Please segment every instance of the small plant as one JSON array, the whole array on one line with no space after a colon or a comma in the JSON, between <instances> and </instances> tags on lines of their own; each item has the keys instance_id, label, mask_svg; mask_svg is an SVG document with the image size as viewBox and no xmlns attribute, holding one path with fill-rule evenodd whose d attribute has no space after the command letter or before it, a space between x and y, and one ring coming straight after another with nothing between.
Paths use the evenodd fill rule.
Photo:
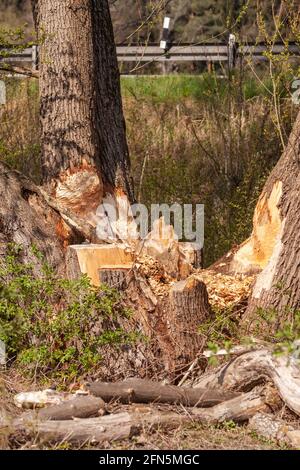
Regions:
<instances>
[{"instance_id":1,"label":"small plant","mask_svg":"<svg viewBox=\"0 0 300 470\"><path fill-rule=\"evenodd\" d=\"M22 249L12 244L0 266L0 339L5 342L9 359L15 359L26 371L44 374L48 377L69 381L100 368L103 353L108 353L107 348L117 349L122 346L134 343L139 337L135 331L127 332L121 327L121 322L129 319L131 313L122 305L119 293L107 287L95 288L91 286L89 279L85 276L78 280L59 279L33 246L33 252L42 265L42 275L38 278L34 275L33 266L22 264L20 260Z\"/></svg>"},{"instance_id":2,"label":"small plant","mask_svg":"<svg viewBox=\"0 0 300 470\"><path fill-rule=\"evenodd\" d=\"M239 320L237 312L232 308L228 308L226 309L214 309L214 318L208 320L201 325L198 330L199 334L203 337L208 348L212 353L216 353L221 347L228 351L230 350L235 339L239 337L240 333L239 324ZM215 359L214 355L210 360L211 365L215 365Z\"/></svg>"}]
</instances>

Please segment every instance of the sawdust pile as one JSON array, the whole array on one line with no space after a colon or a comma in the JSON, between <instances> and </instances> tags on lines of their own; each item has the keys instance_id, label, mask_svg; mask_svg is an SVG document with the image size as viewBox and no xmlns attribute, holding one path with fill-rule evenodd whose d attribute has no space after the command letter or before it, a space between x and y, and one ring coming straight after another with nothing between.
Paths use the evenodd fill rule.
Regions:
<instances>
[{"instance_id":1,"label":"sawdust pile","mask_svg":"<svg viewBox=\"0 0 300 470\"><path fill-rule=\"evenodd\" d=\"M175 282L175 281L171 276L166 273L164 268L161 263L150 256L146 255L142 255L138 257L135 265L139 272L149 283L150 287L157 297L163 297L169 290L171 284Z\"/></svg>"},{"instance_id":2,"label":"sawdust pile","mask_svg":"<svg viewBox=\"0 0 300 470\"><path fill-rule=\"evenodd\" d=\"M209 296L209 300L212 307L218 309L229 308L237 308L245 303L249 297L255 276L244 276L246 275L232 276L209 270L199 270L194 276L206 284Z\"/></svg>"},{"instance_id":3,"label":"sawdust pile","mask_svg":"<svg viewBox=\"0 0 300 470\"><path fill-rule=\"evenodd\" d=\"M202 281L206 284L209 296L210 305L215 309L225 309L237 308L245 304L250 294L255 277L242 275L233 276L215 272L211 270L206 269L204 270L197 270L192 276ZM142 274L148 281L153 291L156 295L161 296L169 291L170 286L177 281L166 273L161 263L149 256L143 255L138 258L136 265Z\"/></svg>"}]
</instances>

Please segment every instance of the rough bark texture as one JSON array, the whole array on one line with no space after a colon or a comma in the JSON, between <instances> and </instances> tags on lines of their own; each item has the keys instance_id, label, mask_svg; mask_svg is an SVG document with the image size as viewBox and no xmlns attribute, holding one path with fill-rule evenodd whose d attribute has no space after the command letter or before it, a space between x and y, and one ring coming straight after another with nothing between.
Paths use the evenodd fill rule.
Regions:
<instances>
[{"instance_id":1,"label":"rough bark texture","mask_svg":"<svg viewBox=\"0 0 300 470\"><path fill-rule=\"evenodd\" d=\"M40 68L41 130L42 156L44 184L49 192L66 207L86 218L91 218L106 191L114 192L117 187L132 198L131 188L129 182L129 161L121 99L119 76L113 32L107 0L99 2L95 0L32 0L37 28L40 43Z\"/></svg>"},{"instance_id":2,"label":"rough bark texture","mask_svg":"<svg viewBox=\"0 0 300 470\"><path fill-rule=\"evenodd\" d=\"M199 326L209 318L211 314L207 290L205 284L194 277L191 277L184 281L180 281L174 284L171 289L165 307L165 316L168 320L170 334L174 343L174 348L176 356L176 367L183 366L190 363L194 356L195 358L203 346L203 342L201 337L198 332Z\"/></svg>"},{"instance_id":3,"label":"rough bark texture","mask_svg":"<svg viewBox=\"0 0 300 470\"><path fill-rule=\"evenodd\" d=\"M109 268L105 269L100 269L99 272L99 276L100 282L109 286L110 287L118 290L121 291L125 289L127 284L127 276L129 275L129 271L128 269L116 268Z\"/></svg>"},{"instance_id":4,"label":"rough bark texture","mask_svg":"<svg viewBox=\"0 0 300 470\"><path fill-rule=\"evenodd\" d=\"M153 343L153 349L157 357L161 357L167 372L175 379L180 377L203 348L203 344L197 328L212 316L205 284L193 277L183 281L171 282L164 278L163 269L157 262L152 270L148 271L144 264L133 268L128 277L127 286L125 293L125 302L134 309L136 319L141 326L142 330Z\"/></svg>"},{"instance_id":5,"label":"rough bark texture","mask_svg":"<svg viewBox=\"0 0 300 470\"><path fill-rule=\"evenodd\" d=\"M129 379L120 383L110 383L96 382L85 385L91 394L102 398L106 403L114 399L118 399L125 403L156 403L179 404L186 406L209 407L230 399L236 396L231 392L227 392L199 389L185 388L169 385L163 385L148 380L136 379Z\"/></svg>"},{"instance_id":6,"label":"rough bark texture","mask_svg":"<svg viewBox=\"0 0 300 470\"><path fill-rule=\"evenodd\" d=\"M32 246L35 245L41 253L43 253L47 262L56 270L58 274L64 274L65 270L64 255L64 240L67 238L75 240L76 233L65 225L57 211L49 206L39 189L26 178L15 171L11 170L0 162L0 195L1 199L0 214L0 238L1 254L4 254L8 243L14 243L23 247L23 259L24 263L31 263L38 268L37 260L32 251ZM78 235L77 241L82 241L82 236Z\"/></svg>"}]
</instances>

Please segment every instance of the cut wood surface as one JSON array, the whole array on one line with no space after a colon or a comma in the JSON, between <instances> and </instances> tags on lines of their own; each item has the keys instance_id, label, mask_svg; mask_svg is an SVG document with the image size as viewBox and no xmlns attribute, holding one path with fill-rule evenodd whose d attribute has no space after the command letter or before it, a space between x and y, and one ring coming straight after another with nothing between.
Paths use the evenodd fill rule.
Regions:
<instances>
[{"instance_id":1,"label":"cut wood surface","mask_svg":"<svg viewBox=\"0 0 300 470\"><path fill-rule=\"evenodd\" d=\"M230 362L223 366L218 370L200 377L195 386L201 388L244 391L251 390L254 386L267 380L271 380L274 384L279 394L282 399L290 409L300 416L300 372L299 363L294 358L283 355L275 357L269 349L262 349L243 354L235 358Z\"/></svg>"},{"instance_id":2,"label":"cut wood surface","mask_svg":"<svg viewBox=\"0 0 300 470\"><path fill-rule=\"evenodd\" d=\"M150 381L141 379L129 379L120 383L112 383L96 382L85 385L91 394L102 398L106 403L114 399L118 399L123 403L150 403L154 402L158 403L179 404L186 406L208 407L213 406L226 400L230 400L238 395L236 393L201 389L186 388L169 385L164 385Z\"/></svg>"}]
</instances>

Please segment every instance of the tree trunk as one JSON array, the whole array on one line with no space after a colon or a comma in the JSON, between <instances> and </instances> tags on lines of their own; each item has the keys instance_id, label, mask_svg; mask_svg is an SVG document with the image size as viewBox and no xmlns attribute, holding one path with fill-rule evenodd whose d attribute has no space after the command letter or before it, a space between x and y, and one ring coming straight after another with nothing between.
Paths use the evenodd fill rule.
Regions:
<instances>
[{"instance_id":1,"label":"tree trunk","mask_svg":"<svg viewBox=\"0 0 300 470\"><path fill-rule=\"evenodd\" d=\"M39 421L45 421L49 420L54 421L61 421L70 420L76 418L80 418L80 419L100 416L106 414L104 401L100 398L89 396L77 396L77 397L67 400L57 405L49 406L48 407L24 413L16 419L15 424L32 423Z\"/></svg>"},{"instance_id":2,"label":"tree trunk","mask_svg":"<svg viewBox=\"0 0 300 470\"><path fill-rule=\"evenodd\" d=\"M145 261L137 259L137 266L133 268L127 278L124 300L135 312L134 316L144 333L152 343L151 347L155 353L156 357L161 359L165 369L174 380L179 379L185 373L186 369L202 350L204 345L201 336L198 331L199 326L212 317L211 309L205 284L192 276L185 281L173 282L164 274L163 266L156 262L152 266Z\"/></svg>"},{"instance_id":3,"label":"tree trunk","mask_svg":"<svg viewBox=\"0 0 300 470\"><path fill-rule=\"evenodd\" d=\"M245 318L251 319L252 314L256 312L258 307L264 309L275 308L279 316L284 313L297 311L300 307L300 177L300 113L299 113L286 149L270 176L260 197L256 210L254 230L252 238L258 231L263 235L252 243L259 253L260 247L264 247L265 258L262 266L263 270L257 278L248 307Z\"/></svg>"},{"instance_id":4,"label":"tree trunk","mask_svg":"<svg viewBox=\"0 0 300 470\"><path fill-rule=\"evenodd\" d=\"M67 237L74 240L76 235L71 229L65 228L62 234L62 220L57 211L50 207L41 193L38 187L17 172L12 170L0 162L0 194L1 198L0 213L0 238L1 256L5 255L7 244L12 243L22 246L23 250L23 260L25 264L31 264L36 267L36 274L39 273L40 266L38 266L37 260L32 251L32 246L35 246L44 256L48 264L52 266L58 274L64 275L65 271L64 254L64 238ZM77 234L77 241L82 241L82 237Z\"/></svg>"},{"instance_id":5,"label":"tree trunk","mask_svg":"<svg viewBox=\"0 0 300 470\"><path fill-rule=\"evenodd\" d=\"M131 200L133 196L129 180L129 161L121 99L119 73L109 8L107 0L32 0L37 31L40 44L40 101L43 184L48 193L64 206L84 219L93 220L96 210L106 192L127 194Z\"/></svg>"},{"instance_id":6,"label":"tree trunk","mask_svg":"<svg viewBox=\"0 0 300 470\"><path fill-rule=\"evenodd\" d=\"M279 161L271 173L259 198L255 211L253 222L253 229L251 237L240 246L234 249L213 265L211 269L229 274L258 274L245 317L250 320L259 307L265 309L271 308L277 310L279 319L282 312L291 312L300 308L300 233L299 229L300 217L300 112L293 127L287 147Z\"/></svg>"}]
</instances>

